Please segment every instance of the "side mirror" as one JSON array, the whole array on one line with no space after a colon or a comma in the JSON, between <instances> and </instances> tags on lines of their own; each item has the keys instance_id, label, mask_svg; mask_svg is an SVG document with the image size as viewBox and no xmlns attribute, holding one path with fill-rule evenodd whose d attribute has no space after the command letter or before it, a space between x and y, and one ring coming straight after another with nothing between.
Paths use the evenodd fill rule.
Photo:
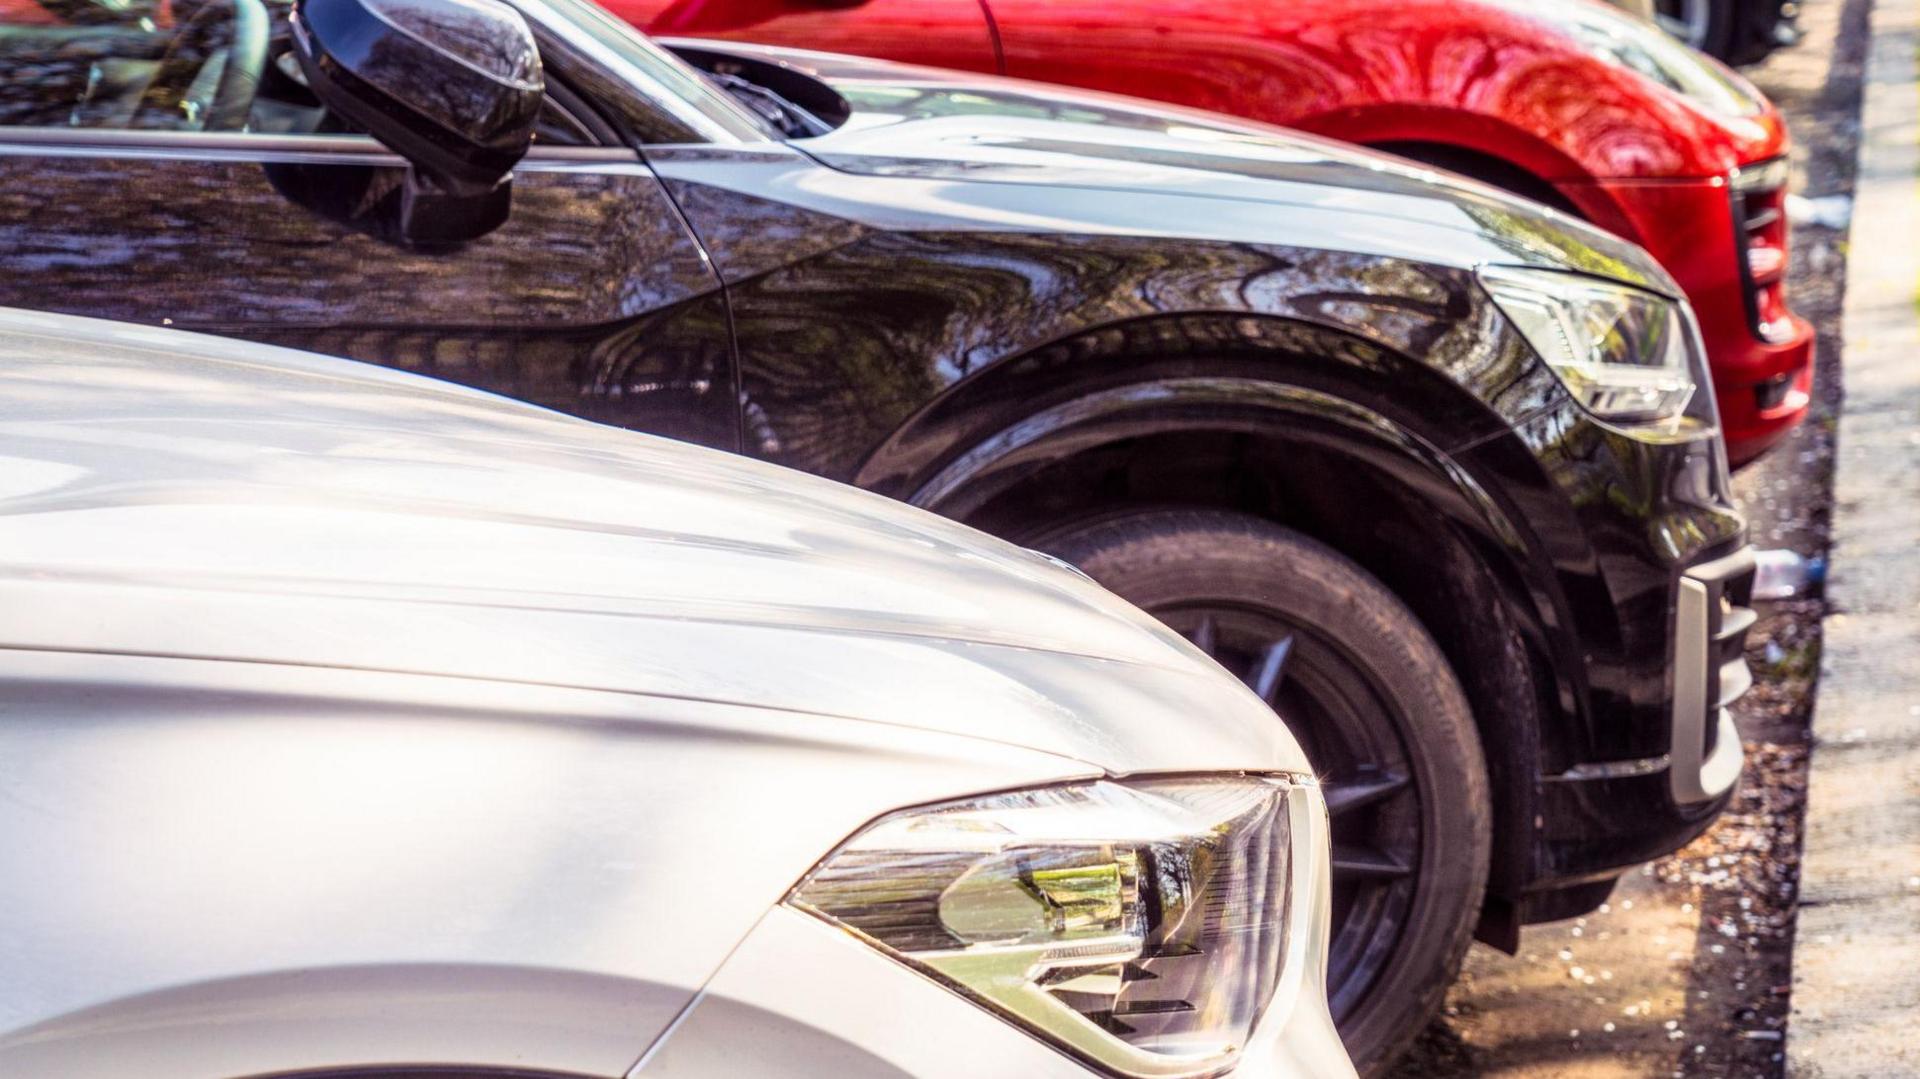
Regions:
<instances>
[{"instance_id":1,"label":"side mirror","mask_svg":"<svg viewBox=\"0 0 1920 1079\"><path fill-rule=\"evenodd\" d=\"M429 243L459 242L485 234L504 222L510 206L511 169L528 150L545 91L537 44L521 14L499 0L298 0L291 22L293 50L313 92L328 106L410 162L400 205L400 233L410 240Z\"/></svg>"}]
</instances>

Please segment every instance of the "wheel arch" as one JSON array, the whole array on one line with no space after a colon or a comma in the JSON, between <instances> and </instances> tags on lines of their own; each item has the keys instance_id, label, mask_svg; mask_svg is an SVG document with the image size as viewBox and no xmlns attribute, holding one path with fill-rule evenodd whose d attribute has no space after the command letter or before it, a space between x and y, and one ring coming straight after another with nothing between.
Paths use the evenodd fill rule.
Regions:
<instances>
[{"instance_id":1,"label":"wheel arch","mask_svg":"<svg viewBox=\"0 0 1920 1079\"><path fill-rule=\"evenodd\" d=\"M1487 484L1450 459L1430 427L1452 409L1485 408L1476 402L1429 407L1427 416L1387 411L1379 381L1446 381L1439 373L1330 331L1296 326L1291 345L1322 348L1319 364L1283 355L1149 356L1137 352L1142 334L1106 332L1055 346L1034 361L1048 370L1079 370L1081 392L1055 396L1013 362L998 378L986 371L969 380L967 407L925 409L920 422L938 429L950 414L986 409L982 402L1020 402L1023 407L1000 410L998 426L961 439L904 428L888 445L904 452L931 441L962 447L917 469L882 451L869 460L858 482L1017 541L1127 506L1169 504L1237 509L1307 533L1342 550L1402 597L1432 634L1463 681L1487 750L1496 799L1490 897L1518 900L1533 872L1534 785L1544 763L1567 751L1560 741L1584 693L1564 680L1570 664L1550 611L1555 584L1518 517ZM1374 511L1365 518L1334 511L1333 502L1360 496ZM1457 387L1423 386L1426 394L1466 393ZM1215 345L1237 335L1216 325Z\"/></svg>"},{"instance_id":2,"label":"wheel arch","mask_svg":"<svg viewBox=\"0 0 1920 1079\"><path fill-rule=\"evenodd\" d=\"M1429 133L1426 137L1371 139L1365 143L1368 147L1474 179L1638 241L1635 222L1601 185L1585 182L1556 183L1529 165L1475 145L1472 139L1451 139L1448 134Z\"/></svg>"},{"instance_id":3,"label":"wheel arch","mask_svg":"<svg viewBox=\"0 0 1920 1079\"><path fill-rule=\"evenodd\" d=\"M1568 149L1512 121L1499 112L1487 112L1452 103L1412 103L1395 101L1356 105L1317 117L1303 125L1309 130L1375 149L1385 149L1388 144L1400 143L1442 146L1501 162L1548 185L1592 180L1592 170Z\"/></svg>"},{"instance_id":4,"label":"wheel arch","mask_svg":"<svg viewBox=\"0 0 1920 1079\"><path fill-rule=\"evenodd\" d=\"M1557 187L1537 172L1506 157L1440 138L1386 139L1367 142L1370 148L1456 173L1522 196L1564 212L1585 217L1585 212Z\"/></svg>"}]
</instances>

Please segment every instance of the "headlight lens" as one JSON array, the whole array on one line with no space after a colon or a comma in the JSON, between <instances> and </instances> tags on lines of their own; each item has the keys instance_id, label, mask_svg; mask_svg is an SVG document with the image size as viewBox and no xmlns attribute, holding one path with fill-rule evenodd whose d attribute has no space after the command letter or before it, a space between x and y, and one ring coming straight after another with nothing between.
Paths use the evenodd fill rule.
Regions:
<instances>
[{"instance_id":1,"label":"headlight lens","mask_svg":"<svg viewBox=\"0 0 1920 1079\"><path fill-rule=\"evenodd\" d=\"M1663 85L1705 109L1723 116L1741 117L1759 114L1763 103L1715 63L1644 20L1593 3L1569 3L1562 0L1494 0L1524 15L1536 18L1574 39L1584 50L1604 62L1631 70Z\"/></svg>"},{"instance_id":2,"label":"headlight lens","mask_svg":"<svg viewBox=\"0 0 1920 1079\"><path fill-rule=\"evenodd\" d=\"M1235 776L1062 786L982 797L887 815L840 847L795 888L788 903L851 932L1089 1062L1130 1077L1210 1075L1233 1065L1275 990L1285 950L1290 905L1289 797L1304 788L1277 777Z\"/></svg>"},{"instance_id":3,"label":"headlight lens","mask_svg":"<svg viewBox=\"0 0 1920 1079\"><path fill-rule=\"evenodd\" d=\"M1560 378L1569 393L1596 416L1620 424L1674 424L1696 395L1695 366L1696 333L1684 304L1656 294L1571 273L1495 266L1480 269L1479 279L1502 311Z\"/></svg>"}]
</instances>

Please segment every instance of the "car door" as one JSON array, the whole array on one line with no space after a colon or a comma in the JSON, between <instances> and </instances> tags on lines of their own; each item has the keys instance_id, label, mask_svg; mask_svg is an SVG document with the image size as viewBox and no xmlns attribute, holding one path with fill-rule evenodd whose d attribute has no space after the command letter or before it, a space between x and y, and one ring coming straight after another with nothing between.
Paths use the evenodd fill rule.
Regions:
<instances>
[{"instance_id":1,"label":"car door","mask_svg":"<svg viewBox=\"0 0 1920 1079\"><path fill-rule=\"evenodd\" d=\"M656 177L597 111L567 89L564 56L549 62L547 102L534 148L514 172L510 211L498 228L466 243L409 243L388 226L406 163L319 106L286 48L286 3L271 0L0 0L0 304L213 332L333 354L429 374L610 422L730 449L738 442L731 336L718 278Z\"/></svg>"},{"instance_id":2,"label":"car door","mask_svg":"<svg viewBox=\"0 0 1920 1079\"><path fill-rule=\"evenodd\" d=\"M997 72L999 64L994 32L981 0L606 0L606 8L652 36L720 38L881 58L902 62L986 72Z\"/></svg>"}]
</instances>

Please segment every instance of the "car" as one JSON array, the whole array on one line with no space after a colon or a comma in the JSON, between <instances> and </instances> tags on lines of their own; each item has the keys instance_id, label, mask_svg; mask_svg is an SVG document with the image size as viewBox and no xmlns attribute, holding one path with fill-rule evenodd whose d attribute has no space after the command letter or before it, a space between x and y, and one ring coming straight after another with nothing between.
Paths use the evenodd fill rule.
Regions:
<instances>
[{"instance_id":1,"label":"car","mask_svg":"<svg viewBox=\"0 0 1920 1079\"><path fill-rule=\"evenodd\" d=\"M1756 62L1780 45L1793 43L1797 36L1794 22L1798 7L1790 0L1608 0L1616 7L1659 25L1682 42L1732 65Z\"/></svg>"},{"instance_id":2,"label":"car","mask_svg":"<svg viewBox=\"0 0 1920 1079\"><path fill-rule=\"evenodd\" d=\"M1642 245L1675 276L1695 307L1709 350L1728 448L1736 465L1755 459L1803 420L1812 399L1814 332L1787 303L1788 226L1783 212L1789 175L1787 126L1764 95L1733 73L1680 47L1650 25L1591 0L1262 0L1233 4L1180 4L1154 0L886 0L825 4L807 0L607 0L610 9L651 34L747 41L1011 75L1209 109L1373 147L1490 183L1586 220Z\"/></svg>"},{"instance_id":3,"label":"car","mask_svg":"<svg viewBox=\"0 0 1920 1079\"><path fill-rule=\"evenodd\" d=\"M1702 832L1732 795L1741 751L1723 707L1744 688L1749 566L1693 317L1671 277L1633 245L1498 192L1307 136L1185 110L974 75L740 46L686 47L694 68L584 0L306 0L246 15L241 56L165 45L176 30L139 10L14 36L0 136L0 303L258 340L414 370L627 427L744 453L878 491L1062 558L1186 635L1271 702L1308 751L1330 806L1334 847L1329 1004L1362 1068L1378 1070L1434 1012L1474 933L1512 949L1523 924L1595 906L1620 873Z\"/></svg>"},{"instance_id":4,"label":"car","mask_svg":"<svg viewBox=\"0 0 1920 1079\"><path fill-rule=\"evenodd\" d=\"M1794 43L1800 35L1795 25L1798 4L1792 0L1653 0L1651 17L1678 39L1731 65L1757 62L1779 46Z\"/></svg>"},{"instance_id":5,"label":"car","mask_svg":"<svg viewBox=\"0 0 1920 1079\"><path fill-rule=\"evenodd\" d=\"M606 428L422 377L237 341L31 313L0 312L0 425L7 433L0 567L0 764L9 808L0 823L0 1074L177 1079L278 1074L664 1076L1352 1076L1324 1001L1328 866L1325 806L1304 756L1264 702L1163 626L1056 562L882 497L734 456Z\"/></svg>"}]
</instances>

